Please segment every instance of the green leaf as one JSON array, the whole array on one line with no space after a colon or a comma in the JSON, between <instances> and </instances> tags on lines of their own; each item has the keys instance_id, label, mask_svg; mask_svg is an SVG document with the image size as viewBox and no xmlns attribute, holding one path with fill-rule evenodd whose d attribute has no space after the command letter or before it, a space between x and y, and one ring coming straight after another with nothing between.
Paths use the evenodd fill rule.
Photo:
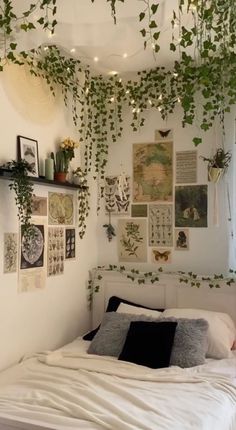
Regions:
<instances>
[{"instance_id":1,"label":"green leaf","mask_svg":"<svg viewBox=\"0 0 236 430\"><path fill-rule=\"evenodd\" d=\"M193 140L194 145L197 146L202 143L202 138L196 137L194 137Z\"/></svg>"},{"instance_id":2,"label":"green leaf","mask_svg":"<svg viewBox=\"0 0 236 430\"><path fill-rule=\"evenodd\" d=\"M157 28L157 25L155 21L153 20L151 20L150 24L149 22L149 27L150 29Z\"/></svg>"},{"instance_id":3,"label":"green leaf","mask_svg":"<svg viewBox=\"0 0 236 430\"><path fill-rule=\"evenodd\" d=\"M143 12L142 11L139 15L139 21L141 22L145 17L145 13Z\"/></svg>"},{"instance_id":4,"label":"green leaf","mask_svg":"<svg viewBox=\"0 0 236 430\"><path fill-rule=\"evenodd\" d=\"M10 43L10 48L13 50L15 50L17 46L17 44L15 43Z\"/></svg>"},{"instance_id":5,"label":"green leaf","mask_svg":"<svg viewBox=\"0 0 236 430\"><path fill-rule=\"evenodd\" d=\"M144 29L140 30L140 32L144 38L146 35L146 31L147 30Z\"/></svg>"},{"instance_id":6,"label":"green leaf","mask_svg":"<svg viewBox=\"0 0 236 430\"><path fill-rule=\"evenodd\" d=\"M151 6L151 10L154 16L155 12L156 13L159 6L159 4L152 4Z\"/></svg>"}]
</instances>

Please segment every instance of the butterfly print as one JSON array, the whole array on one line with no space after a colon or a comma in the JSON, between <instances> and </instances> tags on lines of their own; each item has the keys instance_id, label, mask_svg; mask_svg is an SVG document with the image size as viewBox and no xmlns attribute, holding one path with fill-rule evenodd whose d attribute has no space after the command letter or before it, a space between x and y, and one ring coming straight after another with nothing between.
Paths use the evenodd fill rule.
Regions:
<instances>
[{"instance_id":1,"label":"butterfly print","mask_svg":"<svg viewBox=\"0 0 236 430\"><path fill-rule=\"evenodd\" d=\"M171 251L165 250L167 251L162 252L155 250L151 251L153 252L155 260L158 261L162 260L164 261L168 261Z\"/></svg>"},{"instance_id":2,"label":"butterfly print","mask_svg":"<svg viewBox=\"0 0 236 430\"><path fill-rule=\"evenodd\" d=\"M171 131L171 129L167 130L158 130L158 131L162 138L168 137L168 136Z\"/></svg>"}]
</instances>

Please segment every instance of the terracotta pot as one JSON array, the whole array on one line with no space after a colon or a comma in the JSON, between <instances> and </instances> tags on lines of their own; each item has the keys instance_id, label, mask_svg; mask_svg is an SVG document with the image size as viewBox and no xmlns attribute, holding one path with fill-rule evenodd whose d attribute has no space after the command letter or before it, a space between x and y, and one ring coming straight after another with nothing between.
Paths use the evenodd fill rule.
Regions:
<instances>
[{"instance_id":1,"label":"terracotta pot","mask_svg":"<svg viewBox=\"0 0 236 430\"><path fill-rule=\"evenodd\" d=\"M222 176L224 172L224 170L223 168L209 167L208 170L208 179L210 182L217 183L220 179Z\"/></svg>"},{"instance_id":2,"label":"terracotta pot","mask_svg":"<svg viewBox=\"0 0 236 430\"><path fill-rule=\"evenodd\" d=\"M66 182L66 178L67 174L66 172L55 172L54 175L54 180L60 182Z\"/></svg>"}]
</instances>

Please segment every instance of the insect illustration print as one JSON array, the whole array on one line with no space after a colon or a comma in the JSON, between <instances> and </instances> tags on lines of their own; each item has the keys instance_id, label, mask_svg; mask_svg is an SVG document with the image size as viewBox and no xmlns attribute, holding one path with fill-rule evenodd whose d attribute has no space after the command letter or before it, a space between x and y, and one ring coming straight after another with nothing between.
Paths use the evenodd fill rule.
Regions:
<instances>
[{"instance_id":1,"label":"insect illustration print","mask_svg":"<svg viewBox=\"0 0 236 430\"><path fill-rule=\"evenodd\" d=\"M152 249L152 258L153 262L170 263L171 261L171 250L167 250L167 249L164 250Z\"/></svg>"},{"instance_id":2,"label":"insect illustration print","mask_svg":"<svg viewBox=\"0 0 236 430\"><path fill-rule=\"evenodd\" d=\"M158 130L158 131L161 136L162 138L163 136L163 138L168 136L171 130L170 129L165 131L163 130Z\"/></svg>"},{"instance_id":3,"label":"insect illustration print","mask_svg":"<svg viewBox=\"0 0 236 430\"><path fill-rule=\"evenodd\" d=\"M163 141L161 140L169 141L173 140L173 130L171 129L157 129L159 130L155 130L155 140L158 141Z\"/></svg>"}]
</instances>

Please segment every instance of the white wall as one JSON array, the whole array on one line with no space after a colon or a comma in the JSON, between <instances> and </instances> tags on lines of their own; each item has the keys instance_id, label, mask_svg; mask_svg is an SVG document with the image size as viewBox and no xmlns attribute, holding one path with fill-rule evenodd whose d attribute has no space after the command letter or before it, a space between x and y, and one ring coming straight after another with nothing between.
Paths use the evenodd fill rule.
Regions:
<instances>
[{"instance_id":1,"label":"white wall","mask_svg":"<svg viewBox=\"0 0 236 430\"><path fill-rule=\"evenodd\" d=\"M208 184L208 228L190 228L190 247L189 251L176 251L172 248L172 264L164 265L160 263L163 268L167 270L176 270L193 271L199 273L218 273L227 271L228 267L228 244L229 240L227 220L228 216L228 211L226 195L226 185L225 180L218 185L219 207L219 227L213 226L213 203L214 185L207 182L207 164L198 157L198 184ZM178 112L171 116L167 122L162 121L159 112L152 110L147 113L147 120L144 128L141 128L140 132L133 133L127 122L121 142L111 146L108 168L108 174L113 175L119 174L121 170L120 164L123 164L123 171L132 176L132 144L137 143L154 142L154 129L169 128L173 128L174 132L174 150L189 150L194 149L191 138L202 133L198 128L192 127L182 128L180 107ZM98 252L100 265L109 263L114 264L118 263L117 252L117 240L114 239L109 243L106 237L103 225L107 219L103 212L100 216L99 221L99 245ZM207 133L202 132L203 141L203 144L198 147L198 155L210 155L214 149L216 144L220 144L221 140L221 134L217 125L213 130ZM155 270L156 266L150 263L150 247L148 264L138 263L136 267L145 270ZM118 217L112 216L112 224L116 227ZM228 125L232 127L233 117L228 119ZM232 141L231 137L228 144L232 146ZM135 267L133 262L130 266ZM128 267L130 264L124 263Z\"/></svg>"},{"instance_id":2,"label":"white wall","mask_svg":"<svg viewBox=\"0 0 236 430\"><path fill-rule=\"evenodd\" d=\"M0 246L0 338L1 344L0 369L4 368L17 360L24 354L44 349L52 349L69 341L78 335L88 330L90 323L90 315L87 308L87 297L86 282L88 278L88 270L97 265L97 249L95 240L97 219L95 206L96 198L91 199L92 207L86 235L82 241L78 239L77 260L70 262L66 261L64 275L46 279L46 286L43 290L24 293L17 293L17 274L3 274L3 232L18 232L18 221L13 192L8 189L8 181L0 180L0 239L2 246ZM16 158L16 135L22 135L38 140L42 174L43 161L50 151L54 150L59 139L66 136L77 136L68 113L64 110L63 103L57 98L55 106L49 104L50 109L49 114L40 123L40 109L44 110L49 107L43 104L46 100L38 100L37 107L32 100L31 112L25 112L22 105L17 98L20 91L15 82L13 90L15 94L13 98L9 90L9 81L6 85L6 77L3 73L0 77L0 126L1 130L0 151L0 164ZM36 185L35 190L36 195L47 196L48 191L66 192L64 189ZM91 183L92 197L96 195L96 187ZM79 154L77 150L77 159L72 161L79 166Z\"/></svg>"}]
</instances>

